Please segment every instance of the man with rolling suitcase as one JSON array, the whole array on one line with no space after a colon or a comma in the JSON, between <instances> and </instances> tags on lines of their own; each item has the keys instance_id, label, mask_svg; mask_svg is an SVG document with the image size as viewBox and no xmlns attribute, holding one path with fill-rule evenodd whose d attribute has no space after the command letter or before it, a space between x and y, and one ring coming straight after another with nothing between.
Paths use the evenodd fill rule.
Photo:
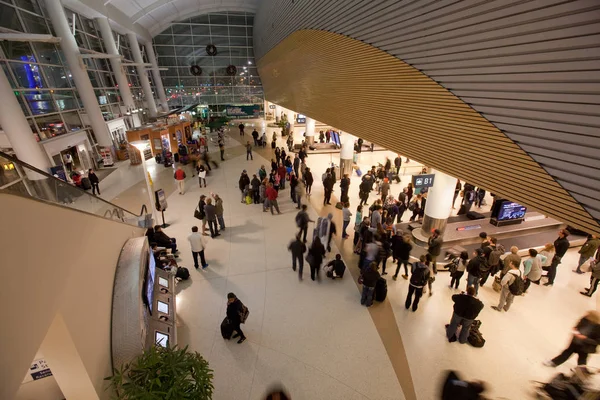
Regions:
<instances>
[{"instance_id":1,"label":"man with rolling suitcase","mask_svg":"<svg viewBox=\"0 0 600 400\"><path fill-rule=\"evenodd\" d=\"M223 338L228 340L232 338L240 337L237 343L239 344L243 343L246 339L245 335L241 329L240 324L245 322L249 313L247 307L237 298L235 294L230 292L227 296L228 302L226 314L227 316L221 324L221 331ZM237 333L232 336L233 332Z\"/></svg>"}]
</instances>

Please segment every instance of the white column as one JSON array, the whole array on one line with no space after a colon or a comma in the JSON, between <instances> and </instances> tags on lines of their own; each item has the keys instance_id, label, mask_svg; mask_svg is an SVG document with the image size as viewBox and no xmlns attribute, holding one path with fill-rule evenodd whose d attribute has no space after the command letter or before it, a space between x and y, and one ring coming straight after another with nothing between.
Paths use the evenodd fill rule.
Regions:
<instances>
[{"instance_id":1,"label":"white column","mask_svg":"<svg viewBox=\"0 0 600 400\"><path fill-rule=\"evenodd\" d=\"M307 115L306 120L306 124L305 139L306 143L310 144L314 143L314 139L316 122L314 119L310 118Z\"/></svg>"},{"instance_id":2,"label":"white column","mask_svg":"<svg viewBox=\"0 0 600 400\"><path fill-rule=\"evenodd\" d=\"M154 81L156 88L157 93L163 110L166 114L169 110L169 107L162 80L153 48L151 42L147 42L145 47L148 60L152 65L152 72Z\"/></svg>"},{"instance_id":3,"label":"white column","mask_svg":"<svg viewBox=\"0 0 600 400\"><path fill-rule=\"evenodd\" d=\"M120 58L110 58L111 67L115 74L120 94L125 107L129 110L133 110L136 106L130 89L128 80L122 65ZM113 34L107 17L98 17L96 20L100 29L101 35L106 48L107 54L115 55L119 55L119 53L115 43ZM134 126L138 127L141 126L139 118L133 118Z\"/></svg>"},{"instance_id":4,"label":"white column","mask_svg":"<svg viewBox=\"0 0 600 400\"><path fill-rule=\"evenodd\" d=\"M144 62L137 38L136 33L128 33L127 35L134 60L135 64L140 64L136 66L138 73L141 85L145 95L145 99L149 110L149 117L156 117L157 114L157 110L149 80L148 78L146 69L143 64Z\"/></svg>"},{"instance_id":5,"label":"white column","mask_svg":"<svg viewBox=\"0 0 600 400\"><path fill-rule=\"evenodd\" d=\"M351 175L352 173L354 150L354 136L347 133L343 133L340 138L341 142L340 157L340 175L342 176L345 174Z\"/></svg>"},{"instance_id":6,"label":"white column","mask_svg":"<svg viewBox=\"0 0 600 400\"><path fill-rule=\"evenodd\" d=\"M46 6L53 26L56 33L61 39L60 46L65 56L68 66L89 119L89 121L99 145L112 148L113 144L111 136L103 117L95 94L80 53L78 46L69 26L67 19L65 15L63 6L60 0L45 0Z\"/></svg>"},{"instance_id":7,"label":"white column","mask_svg":"<svg viewBox=\"0 0 600 400\"><path fill-rule=\"evenodd\" d=\"M276 107L274 111L275 113L275 119L277 123L280 121L281 117L282 107L278 105L276 105Z\"/></svg>"},{"instance_id":8,"label":"white column","mask_svg":"<svg viewBox=\"0 0 600 400\"><path fill-rule=\"evenodd\" d=\"M444 232L452 207L452 203L457 179L441 172L431 170L435 175L433 186L428 190L422 227L423 234L428 237L433 229L439 229Z\"/></svg>"},{"instance_id":9,"label":"white column","mask_svg":"<svg viewBox=\"0 0 600 400\"><path fill-rule=\"evenodd\" d=\"M50 173L51 164L49 159L39 144L38 144L21 108L3 68L0 72L0 97L2 101L0 109L0 124L5 132L18 159L46 172ZM37 175L35 177L29 175L27 176L33 179L42 177Z\"/></svg>"}]
</instances>

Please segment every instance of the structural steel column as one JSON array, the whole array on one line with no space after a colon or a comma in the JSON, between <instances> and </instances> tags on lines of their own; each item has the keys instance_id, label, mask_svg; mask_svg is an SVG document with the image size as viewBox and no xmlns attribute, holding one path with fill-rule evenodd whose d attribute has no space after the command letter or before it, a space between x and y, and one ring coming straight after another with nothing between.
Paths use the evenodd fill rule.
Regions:
<instances>
[{"instance_id":1,"label":"structural steel column","mask_svg":"<svg viewBox=\"0 0 600 400\"><path fill-rule=\"evenodd\" d=\"M128 33L127 35L134 60L137 69L141 85L144 92L146 101L148 106L149 112L150 117L156 117L157 113L157 109L145 66L144 67L144 62L137 38L136 33Z\"/></svg>"},{"instance_id":2,"label":"structural steel column","mask_svg":"<svg viewBox=\"0 0 600 400\"><path fill-rule=\"evenodd\" d=\"M162 108L165 113L169 111L169 107L162 80L153 48L151 42L147 42L145 47L148 60L152 65L152 72L154 81L156 88L157 94L161 104Z\"/></svg>"}]
</instances>

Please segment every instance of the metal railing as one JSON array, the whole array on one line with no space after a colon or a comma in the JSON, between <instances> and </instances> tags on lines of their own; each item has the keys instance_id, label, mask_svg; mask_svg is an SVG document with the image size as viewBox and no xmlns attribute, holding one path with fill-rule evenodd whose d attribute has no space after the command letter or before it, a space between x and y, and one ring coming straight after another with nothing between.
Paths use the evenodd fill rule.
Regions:
<instances>
[{"instance_id":1,"label":"metal railing","mask_svg":"<svg viewBox=\"0 0 600 400\"><path fill-rule=\"evenodd\" d=\"M143 206L140 216L135 214L103 199L89 193L85 190L38 169L5 153L0 152L0 193L4 193L31 198L99 216L108 219L121 222L140 227L146 228L152 225L152 217Z\"/></svg>"}]
</instances>

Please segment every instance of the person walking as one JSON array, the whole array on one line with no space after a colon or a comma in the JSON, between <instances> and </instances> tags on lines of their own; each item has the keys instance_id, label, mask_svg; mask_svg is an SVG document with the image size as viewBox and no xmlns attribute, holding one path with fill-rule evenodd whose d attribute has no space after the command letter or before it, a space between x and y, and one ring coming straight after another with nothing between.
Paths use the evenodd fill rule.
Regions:
<instances>
[{"instance_id":1,"label":"person walking","mask_svg":"<svg viewBox=\"0 0 600 400\"><path fill-rule=\"evenodd\" d=\"M486 267L486 261L483 255L483 250L480 248L476 248L473 253L473 257L466 266L466 270L468 274L467 279L467 286L473 286L475 289L475 293L477 296L480 280L480 279Z\"/></svg>"},{"instance_id":2,"label":"person walking","mask_svg":"<svg viewBox=\"0 0 600 400\"><path fill-rule=\"evenodd\" d=\"M418 307L419 301L422 296L424 288L428 281L429 281L430 273L429 267L425 263L426 259L425 255L421 255L420 260L413 264L412 268L408 293L405 303L405 307L407 310L412 306L412 311L415 312ZM412 299L414 294L414 300Z\"/></svg>"},{"instance_id":3,"label":"person walking","mask_svg":"<svg viewBox=\"0 0 600 400\"><path fill-rule=\"evenodd\" d=\"M252 149L252 145L250 141L247 141L246 148L246 157L247 161L250 157L250 160L253 160Z\"/></svg>"},{"instance_id":4,"label":"person walking","mask_svg":"<svg viewBox=\"0 0 600 400\"><path fill-rule=\"evenodd\" d=\"M351 221L352 213L349 208L350 204L347 202L343 204L342 212L343 220L342 239L347 239L349 236L346 231L347 228Z\"/></svg>"},{"instance_id":5,"label":"person walking","mask_svg":"<svg viewBox=\"0 0 600 400\"><path fill-rule=\"evenodd\" d=\"M388 196L389 195L390 185L389 181L387 177L386 176L383 180L383 182L380 187L381 195L381 201L384 202Z\"/></svg>"},{"instance_id":6,"label":"person walking","mask_svg":"<svg viewBox=\"0 0 600 400\"><path fill-rule=\"evenodd\" d=\"M558 265L561 263L562 258L568 250L570 246L569 240L567 238L569 235L569 231L565 229L560 229L558 236L554 243L555 253L548 271L548 282L543 285L546 286L552 286L554 282L556 275Z\"/></svg>"},{"instance_id":7,"label":"person walking","mask_svg":"<svg viewBox=\"0 0 600 400\"><path fill-rule=\"evenodd\" d=\"M506 312L509 310L512 303L515 295L511 287L517 279L521 279L522 281L521 272L513 261L510 264L511 269L507 273L501 280L501 290L499 304L496 306L491 306L491 308L499 312L503 310Z\"/></svg>"},{"instance_id":8,"label":"person walking","mask_svg":"<svg viewBox=\"0 0 600 400\"><path fill-rule=\"evenodd\" d=\"M220 235L217 224L217 211L216 207L212 203L212 199L208 198L206 201L205 210L206 217L209 227L211 238L214 238Z\"/></svg>"},{"instance_id":9,"label":"person walking","mask_svg":"<svg viewBox=\"0 0 600 400\"><path fill-rule=\"evenodd\" d=\"M225 224L223 215L224 213L223 201L221 197L217 194L212 194L212 196L215 202L216 212L217 219L221 230L225 230Z\"/></svg>"},{"instance_id":10,"label":"person walking","mask_svg":"<svg viewBox=\"0 0 600 400\"><path fill-rule=\"evenodd\" d=\"M225 149L225 145L223 137L219 137L218 142L218 146L220 151L220 155L221 161L225 161L224 157Z\"/></svg>"},{"instance_id":11,"label":"person walking","mask_svg":"<svg viewBox=\"0 0 600 400\"><path fill-rule=\"evenodd\" d=\"M267 200L266 198L265 203L263 206L263 212L267 212L266 207L270 207L271 214L274 215L273 208L275 207L276 210L278 214L282 214L281 213L279 209L277 199L278 195L278 191L269 183L268 182L266 190L266 194Z\"/></svg>"},{"instance_id":12,"label":"person walking","mask_svg":"<svg viewBox=\"0 0 600 400\"><path fill-rule=\"evenodd\" d=\"M542 266L545 261L546 263L546 257L540 254L534 249L528 249L529 257L523 261L523 275L525 280L524 293L526 293L528 289L532 282L539 285L542 275Z\"/></svg>"},{"instance_id":13,"label":"person walking","mask_svg":"<svg viewBox=\"0 0 600 400\"><path fill-rule=\"evenodd\" d=\"M72 172L73 170L73 159L71 154L70 153L66 153L63 158L65 166L67 167L68 172Z\"/></svg>"},{"instance_id":14,"label":"person walking","mask_svg":"<svg viewBox=\"0 0 600 400\"><path fill-rule=\"evenodd\" d=\"M243 343L246 339L246 337L241 329L242 318L242 314L245 307L243 305L241 301L237 298L235 294L230 292L227 296L228 301L227 306L226 315L228 320L232 327L232 331L237 333L231 337L234 338L240 337L237 343L239 344Z\"/></svg>"},{"instance_id":15,"label":"person walking","mask_svg":"<svg viewBox=\"0 0 600 400\"><path fill-rule=\"evenodd\" d=\"M377 263L375 262L371 262L364 271L361 276L363 287L361 298L361 304L367 307L371 307L373 303L374 292L376 284L380 277L378 270Z\"/></svg>"},{"instance_id":16,"label":"person walking","mask_svg":"<svg viewBox=\"0 0 600 400\"><path fill-rule=\"evenodd\" d=\"M591 258L593 258L596 251L600 245L600 238L596 235L591 235L578 252L580 255L577 268L573 271L579 274L585 273L581 270L581 267L585 262Z\"/></svg>"},{"instance_id":17,"label":"person walking","mask_svg":"<svg viewBox=\"0 0 600 400\"><path fill-rule=\"evenodd\" d=\"M302 280L303 278L304 253L306 252L306 248L305 241L303 242L300 238L300 233L298 233L295 238L295 240L291 241L288 246L288 250L292 253L292 267L293 271L297 271L296 270L297 265L299 269L299 279Z\"/></svg>"},{"instance_id":18,"label":"person walking","mask_svg":"<svg viewBox=\"0 0 600 400\"><path fill-rule=\"evenodd\" d=\"M308 226L309 222L315 222L311 220L307 212L307 205L302 205L301 210L297 214L295 218L296 223L300 230L298 235L303 237L303 243L307 243L307 234Z\"/></svg>"},{"instance_id":19,"label":"person walking","mask_svg":"<svg viewBox=\"0 0 600 400\"><path fill-rule=\"evenodd\" d=\"M245 128L244 124L242 123L240 123L238 127L240 132L240 136L244 136L245 134L244 130Z\"/></svg>"},{"instance_id":20,"label":"person walking","mask_svg":"<svg viewBox=\"0 0 600 400\"><path fill-rule=\"evenodd\" d=\"M591 297L596 290L600 279L600 250L598 250L595 258L591 263L591 270L590 283L589 288L587 288L583 291L579 293L586 296Z\"/></svg>"},{"instance_id":21,"label":"person walking","mask_svg":"<svg viewBox=\"0 0 600 400\"><path fill-rule=\"evenodd\" d=\"M199 164L197 168L198 179L199 183L199 187L202 188L204 183L204 187L207 187L206 180L206 174L207 172L204 166L205 165Z\"/></svg>"},{"instance_id":22,"label":"person walking","mask_svg":"<svg viewBox=\"0 0 600 400\"><path fill-rule=\"evenodd\" d=\"M304 171L303 175L303 179L306 187L306 193L309 197L311 195L311 191L314 180L312 173L308 167Z\"/></svg>"},{"instance_id":23,"label":"person walking","mask_svg":"<svg viewBox=\"0 0 600 400\"><path fill-rule=\"evenodd\" d=\"M597 346L600 344L600 313L596 311L589 311L577 324L573 329L571 341L568 347L558 356L548 361L544 362L544 366L555 367L565 362L573 353L578 353L577 365L586 365L587 361L588 355L596 353Z\"/></svg>"},{"instance_id":24,"label":"person walking","mask_svg":"<svg viewBox=\"0 0 600 400\"><path fill-rule=\"evenodd\" d=\"M185 181L186 175L182 168L178 166L174 174L174 178L177 182L179 193L181 195L183 195L185 191Z\"/></svg>"},{"instance_id":25,"label":"person walking","mask_svg":"<svg viewBox=\"0 0 600 400\"><path fill-rule=\"evenodd\" d=\"M198 255L200 258L202 269L209 267L205 260L205 252L206 245L202 236L198 231L199 231L197 226L192 226L192 232L187 238L190 243L191 247L192 254L194 262L194 266L197 270L199 268L198 259Z\"/></svg>"},{"instance_id":26,"label":"person walking","mask_svg":"<svg viewBox=\"0 0 600 400\"><path fill-rule=\"evenodd\" d=\"M451 319L450 324L446 326L446 335L449 342L455 342L457 338L458 325L462 326L458 339L459 343L463 344L467 342L471 324L477 317L484 306L482 302L475 297L475 287L469 286L466 293L456 294L451 297L454 303L453 312Z\"/></svg>"},{"instance_id":27,"label":"person walking","mask_svg":"<svg viewBox=\"0 0 600 400\"><path fill-rule=\"evenodd\" d=\"M297 207L295 208L300 209L302 206L302 198L305 197L306 193L305 185L302 181L298 180L296 184L295 191L295 199L297 203Z\"/></svg>"},{"instance_id":28,"label":"person walking","mask_svg":"<svg viewBox=\"0 0 600 400\"><path fill-rule=\"evenodd\" d=\"M400 171L402 162L402 159L400 155L398 154L396 158L394 160L395 171L397 175L400 175Z\"/></svg>"},{"instance_id":29,"label":"person walking","mask_svg":"<svg viewBox=\"0 0 600 400\"><path fill-rule=\"evenodd\" d=\"M261 139L262 143L263 150L265 148L266 148L267 143L267 139L266 132L263 132Z\"/></svg>"},{"instance_id":30,"label":"person walking","mask_svg":"<svg viewBox=\"0 0 600 400\"><path fill-rule=\"evenodd\" d=\"M97 191L98 196L99 195L100 195L99 183L99 179L97 175L95 173L93 169L89 169L88 172L88 178L92 186L92 194L95 195Z\"/></svg>"},{"instance_id":31,"label":"person walking","mask_svg":"<svg viewBox=\"0 0 600 400\"><path fill-rule=\"evenodd\" d=\"M320 279L319 274L319 270L326 252L325 253L325 248L318 237L315 237L308 252L307 259L308 264L309 262L311 273L311 280Z\"/></svg>"},{"instance_id":32,"label":"person walking","mask_svg":"<svg viewBox=\"0 0 600 400\"><path fill-rule=\"evenodd\" d=\"M458 258L457 258L450 264L451 282L449 287L451 288L454 286L455 289L458 289L460 283L460 279L461 279L466 269L468 262L468 252L463 250Z\"/></svg>"},{"instance_id":33,"label":"person walking","mask_svg":"<svg viewBox=\"0 0 600 400\"><path fill-rule=\"evenodd\" d=\"M392 278L395 280L397 279L401 266L403 264L405 273L401 276L405 279L408 279L408 268L411 249L412 251L411 236L408 234L402 234L403 231L397 230L395 236L393 236L391 245L392 249L392 254L393 258L397 263L396 271Z\"/></svg>"},{"instance_id":34,"label":"person walking","mask_svg":"<svg viewBox=\"0 0 600 400\"><path fill-rule=\"evenodd\" d=\"M436 262L437 258L441 253L441 249L443 244L443 240L441 236L441 231L435 228L432 234L428 240L428 247L427 254L431 255L433 274L437 274Z\"/></svg>"},{"instance_id":35,"label":"person walking","mask_svg":"<svg viewBox=\"0 0 600 400\"><path fill-rule=\"evenodd\" d=\"M253 138L254 142L254 146L258 146L259 145L258 141L259 133L254 129L251 134Z\"/></svg>"}]
</instances>

